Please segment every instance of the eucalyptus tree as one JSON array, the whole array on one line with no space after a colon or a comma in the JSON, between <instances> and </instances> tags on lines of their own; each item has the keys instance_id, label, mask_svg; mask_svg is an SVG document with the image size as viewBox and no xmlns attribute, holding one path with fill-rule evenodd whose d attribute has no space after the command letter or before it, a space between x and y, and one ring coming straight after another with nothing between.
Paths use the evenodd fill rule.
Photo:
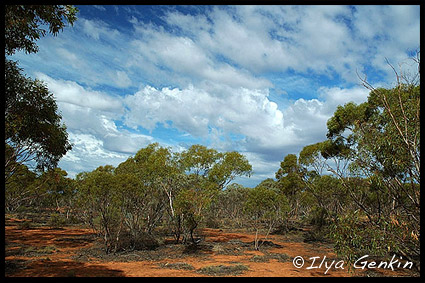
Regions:
<instances>
[{"instance_id":1,"label":"eucalyptus tree","mask_svg":"<svg viewBox=\"0 0 425 283\"><path fill-rule=\"evenodd\" d=\"M254 247L257 251L267 238L272 229L284 218L289 210L289 206L288 201L284 194L280 193L278 189L272 187L268 187L264 184L260 184L254 188L249 190L247 198L244 204L244 211L248 217L250 224L255 230ZM260 239L259 232L266 229L266 234L260 244Z\"/></svg>"},{"instance_id":2,"label":"eucalyptus tree","mask_svg":"<svg viewBox=\"0 0 425 283\"><path fill-rule=\"evenodd\" d=\"M101 166L91 172L84 172L80 173L76 176L78 193L77 202L79 215L97 234L103 238L104 245L106 253L114 252L118 249L119 241L119 236L122 232L123 226L122 216L120 210L122 204L118 194L117 194L119 186L115 177L112 166Z\"/></svg>"},{"instance_id":3,"label":"eucalyptus tree","mask_svg":"<svg viewBox=\"0 0 425 283\"><path fill-rule=\"evenodd\" d=\"M336 156L349 160L348 175L343 176L340 172L334 171L341 181L352 201L367 220L363 229L357 231L359 238L366 239L360 244L379 252L391 251L399 253L408 258L417 258L420 254L419 240L420 236L420 85L404 79L404 77L395 72L397 79L397 85L391 89L379 88L375 89L364 79L363 83L370 91L367 101L361 104L348 103L343 106L339 106L332 117L328 120L327 147L321 152L325 157ZM359 224L357 219L352 219L353 213L349 211L347 216L341 218L341 223L337 227L337 236L341 247L348 246L353 242L349 236L342 236L342 227Z\"/></svg>"},{"instance_id":4,"label":"eucalyptus tree","mask_svg":"<svg viewBox=\"0 0 425 283\"><path fill-rule=\"evenodd\" d=\"M151 234L156 226L160 224L166 211L168 211L173 223L175 216L175 210L174 199L181 186L181 176L182 172L179 168L174 155L169 148L162 147L157 143L153 143L139 150L134 157L129 158L118 166L115 171L117 175L129 174L134 176L139 180L140 184L139 193L141 193L139 197L128 198L128 202L132 202L131 207L138 209L127 210L128 220L134 223L132 226L136 227L142 225L136 222L144 221L143 228L146 233Z\"/></svg>"},{"instance_id":5,"label":"eucalyptus tree","mask_svg":"<svg viewBox=\"0 0 425 283\"><path fill-rule=\"evenodd\" d=\"M220 225L224 225L228 227L236 227L241 228L245 226L246 222L246 218L243 209L244 204L247 198L248 193L250 189L249 188L237 183L233 183L228 185L224 190L220 191L216 200L213 204L210 213L210 217L220 223Z\"/></svg>"},{"instance_id":6,"label":"eucalyptus tree","mask_svg":"<svg viewBox=\"0 0 425 283\"><path fill-rule=\"evenodd\" d=\"M181 220L185 229L186 238L190 236L190 238L194 243L193 232L208 213L209 209L214 208L213 202L221 191L233 180L238 176L250 176L252 171L252 167L244 156L237 152L229 152L221 153L214 149L208 148L202 145L194 145L180 154L180 163L187 176L187 185L178 197L178 209Z\"/></svg>"},{"instance_id":7,"label":"eucalyptus tree","mask_svg":"<svg viewBox=\"0 0 425 283\"><path fill-rule=\"evenodd\" d=\"M305 169L300 163L296 155L294 154L289 154L284 157L284 160L280 163L280 167L276 173L275 176L277 180L277 185L282 193L287 197L291 208L290 214L293 216L298 216L298 211L300 206L301 196L304 190L305 186L303 182L303 177L305 173Z\"/></svg>"},{"instance_id":8,"label":"eucalyptus tree","mask_svg":"<svg viewBox=\"0 0 425 283\"><path fill-rule=\"evenodd\" d=\"M27 206L31 204L34 198L35 184L37 177L35 173L28 169L27 165L21 164L17 164L16 167L15 172L9 179L7 188L4 193L5 201L5 209L9 212L15 212L18 208Z\"/></svg>"},{"instance_id":9,"label":"eucalyptus tree","mask_svg":"<svg viewBox=\"0 0 425 283\"><path fill-rule=\"evenodd\" d=\"M209 172L208 176L209 180L217 184L220 190L224 189L228 185L237 177L243 176L250 177L252 173L252 167L248 160L243 155L235 151L230 152L226 152L221 154L219 160L214 165Z\"/></svg>"},{"instance_id":10,"label":"eucalyptus tree","mask_svg":"<svg viewBox=\"0 0 425 283\"><path fill-rule=\"evenodd\" d=\"M55 168L48 171L44 172L37 178L36 185L38 198L36 201L37 205L55 209L55 211L62 213L63 210L66 214L67 218L69 218L70 211L72 210L72 206L75 195L74 180L67 177L68 173L64 170L60 168Z\"/></svg>"},{"instance_id":11,"label":"eucalyptus tree","mask_svg":"<svg viewBox=\"0 0 425 283\"><path fill-rule=\"evenodd\" d=\"M341 173L341 169L338 165L338 160L330 165L327 159L323 157L322 153L329 148L326 141L305 146L301 151L299 155L299 161L301 165L305 167L303 176L303 180L307 193L311 194L315 201L311 206L313 215L313 221L315 221L322 226L326 221L326 217L335 217L342 212L343 208L347 205L346 198L347 193L342 185L340 180L335 176L327 174L330 171L337 170ZM332 165L337 167L333 169Z\"/></svg>"},{"instance_id":12,"label":"eucalyptus tree","mask_svg":"<svg viewBox=\"0 0 425 283\"><path fill-rule=\"evenodd\" d=\"M5 180L7 186L9 178L18 170L20 164L29 164L34 161L37 169L42 170L55 168L59 160L71 148L66 131L65 125L61 123L61 117L58 113L57 106L52 94L43 82L26 77L18 64L5 56ZM38 51L36 41L47 33L46 26L52 35L57 35L68 23L72 25L75 21L78 10L74 6L68 5L5 5L5 55L12 55L17 51L22 50L28 53L34 53Z\"/></svg>"},{"instance_id":13,"label":"eucalyptus tree","mask_svg":"<svg viewBox=\"0 0 425 283\"><path fill-rule=\"evenodd\" d=\"M52 93L48 89L41 81L32 79L24 76L21 69L17 67L16 63L6 60L5 65L5 163L5 176L6 184L11 176L14 174L19 164L25 164L29 165L34 161L37 169L42 171L56 167L59 160L72 147L68 140L68 135L66 131L66 127L61 121L61 117L58 113L58 109Z\"/></svg>"}]
</instances>

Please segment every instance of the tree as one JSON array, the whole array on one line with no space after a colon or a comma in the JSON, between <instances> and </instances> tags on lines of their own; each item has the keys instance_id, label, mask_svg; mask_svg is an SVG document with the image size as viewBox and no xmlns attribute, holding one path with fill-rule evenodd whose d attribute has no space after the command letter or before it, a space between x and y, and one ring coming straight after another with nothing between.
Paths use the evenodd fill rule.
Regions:
<instances>
[{"instance_id":1,"label":"tree","mask_svg":"<svg viewBox=\"0 0 425 283\"><path fill-rule=\"evenodd\" d=\"M324 147L324 143L322 142L318 142L320 143L317 143L305 146L301 151L299 155L299 163L307 169L310 167L314 170L310 170L313 174L317 175L321 175L324 173L324 169L326 169L326 159L322 157L321 152L322 151Z\"/></svg>"},{"instance_id":2,"label":"tree","mask_svg":"<svg viewBox=\"0 0 425 283\"><path fill-rule=\"evenodd\" d=\"M135 155L119 165L115 171L118 175L129 174L133 175L140 181L141 187L138 188L140 196L132 199L134 207L139 207L135 210L129 210L127 214L134 219L145 219L142 227L146 234L150 234L159 223L163 216L165 210L168 210L171 218L175 217L174 199L180 184L176 181L180 171L172 153L168 148L160 147L158 143L153 143L144 148L140 149Z\"/></svg>"},{"instance_id":3,"label":"tree","mask_svg":"<svg viewBox=\"0 0 425 283\"><path fill-rule=\"evenodd\" d=\"M186 188L182 190L178 198L178 204L180 215L180 222L184 225L188 235L194 244L193 232L207 214L208 210L214 202L220 191L232 181L235 177L243 175L250 175L252 168L246 158L237 152L231 152L219 153L214 149L210 149L201 145L194 145L180 154L180 161L181 167L187 175Z\"/></svg>"},{"instance_id":4,"label":"tree","mask_svg":"<svg viewBox=\"0 0 425 283\"><path fill-rule=\"evenodd\" d=\"M65 125L61 123L61 117L57 112L57 106L53 96L42 82L38 80L33 80L22 75L20 70L16 65L16 63L6 60L5 65L5 94L6 98L5 109L5 145L6 149L5 164L5 176L6 182L15 172L17 164L22 164L34 161L37 169L42 170L56 167L59 160L71 147Z\"/></svg>"},{"instance_id":5,"label":"tree","mask_svg":"<svg viewBox=\"0 0 425 283\"><path fill-rule=\"evenodd\" d=\"M247 159L241 154L235 151L231 152L226 152L222 154L219 160L211 169L208 175L210 180L218 185L220 189L224 188L232 181L238 176L250 176L252 172L252 167Z\"/></svg>"},{"instance_id":6,"label":"tree","mask_svg":"<svg viewBox=\"0 0 425 283\"><path fill-rule=\"evenodd\" d=\"M60 168L55 168L48 171L44 172L37 178L38 190L38 194L40 194L40 198L38 200L38 205L42 205L45 207L54 208L57 212L65 211L68 219L71 208L72 201L75 193L73 184L73 180L66 177L68 173Z\"/></svg>"},{"instance_id":7,"label":"tree","mask_svg":"<svg viewBox=\"0 0 425 283\"><path fill-rule=\"evenodd\" d=\"M206 179L199 179L194 175L189 175L186 182L187 186L178 192L175 201L175 211L181 225L183 237L183 242L187 243L196 244L197 243L194 237L194 232L206 215L218 192L216 185L210 182Z\"/></svg>"},{"instance_id":8,"label":"tree","mask_svg":"<svg viewBox=\"0 0 425 283\"><path fill-rule=\"evenodd\" d=\"M228 185L224 190L220 191L216 200L213 204L211 211L210 209L211 218L218 219L220 222L220 224L233 227L235 226L241 228L245 222L245 216L243 211L243 207L250 189L236 183L231 183L233 184Z\"/></svg>"},{"instance_id":9,"label":"tree","mask_svg":"<svg viewBox=\"0 0 425 283\"><path fill-rule=\"evenodd\" d=\"M8 187L5 193L5 209L8 211L14 211L23 206L29 204L33 196L33 188L36 178L36 174L29 170L27 166L21 164L17 164L15 170L15 174L11 177L8 182Z\"/></svg>"},{"instance_id":10,"label":"tree","mask_svg":"<svg viewBox=\"0 0 425 283\"><path fill-rule=\"evenodd\" d=\"M132 249L150 248L158 244L152 233L157 224L152 218L155 220L158 215L156 210L152 213L151 209L156 207L152 206L152 202L159 202L156 195L152 196L150 188L143 185L142 181L135 174L127 173L123 174L118 174L115 176L117 184L116 192L117 198L116 206L118 205L121 227L119 237L123 238L122 242L117 244L116 251L118 248L134 250ZM162 210L158 212L161 213L160 218L162 215Z\"/></svg>"},{"instance_id":11,"label":"tree","mask_svg":"<svg viewBox=\"0 0 425 283\"><path fill-rule=\"evenodd\" d=\"M160 158L156 159L158 151L157 144L152 144L146 148L139 150L137 154L122 163L116 168L110 165L102 166L91 172L84 172L77 175L78 193L78 209L80 217L96 231L104 240L105 251L108 253L117 251L150 248L157 245L157 240L154 234L154 230L158 225L164 214L166 204L165 195L156 181L155 168L160 170ZM158 162L152 166L149 161Z\"/></svg>"},{"instance_id":12,"label":"tree","mask_svg":"<svg viewBox=\"0 0 425 283\"><path fill-rule=\"evenodd\" d=\"M179 155L179 163L182 169L185 173L185 188L180 191L176 197L175 201L177 218L183 233L183 241L188 243L189 237L192 244L196 244L193 234L211 204L219 189L218 184L214 183L209 180L209 174L213 167L222 155L214 149L210 149L205 146L199 145L193 145Z\"/></svg>"},{"instance_id":13,"label":"tree","mask_svg":"<svg viewBox=\"0 0 425 283\"><path fill-rule=\"evenodd\" d=\"M200 145L196 144L198 145L193 145L187 150L181 153L181 157L180 158L182 166L185 171L190 174L194 174L197 176L207 177L209 172L217 161L222 155L214 149L210 149L205 146Z\"/></svg>"},{"instance_id":14,"label":"tree","mask_svg":"<svg viewBox=\"0 0 425 283\"><path fill-rule=\"evenodd\" d=\"M328 120L327 150L323 151L325 157L332 156L338 156L349 161L348 171L349 175L344 176L337 171L333 171L342 182L351 200L367 219L363 229L359 232L364 240L361 244L377 251L391 251L399 253L409 259L418 258L420 254L419 236L420 230L420 86L406 79L403 75L399 75L393 68L397 78L397 84L393 89L373 88L364 78L363 83L370 91L367 102L358 105L350 103L338 107L332 118ZM340 217L340 222L336 228L336 237L340 242L339 246L350 245L351 240L339 235L345 230L338 228L357 223L358 219L353 220L348 210L347 217ZM374 243L373 247L365 242Z\"/></svg>"},{"instance_id":15,"label":"tree","mask_svg":"<svg viewBox=\"0 0 425 283\"><path fill-rule=\"evenodd\" d=\"M304 173L304 167L299 164L298 157L294 154L288 154L281 163L279 168L275 175L277 180L277 186L281 189L282 194L286 195L291 206L291 215L297 215L300 203L300 194L304 188L302 180Z\"/></svg>"},{"instance_id":16,"label":"tree","mask_svg":"<svg viewBox=\"0 0 425 283\"><path fill-rule=\"evenodd\" d=\"M194 231L203 220L220 190L221 186L251 165L246 166L243 156L231 153L232 158L225 159L226 154L220 154L216 151L197 144L183 153L174 153L168 148L162 147L157 143L153 143L142 149L115 168L109 165L99 167L91 172L83 172L77 175L77 203L79 215L94 229L103 237L106 252L115 252L121 249L134 249L150 247L157 244L156 238L159 225L166 223L170 225L177 243L183 234L183 242L196 244L194 236ZM216 178L212 178L214 171L224 173ZM218 164L223 167L219 169L211 169Z\"/></svg>"},{"instance_id":17,"label":"tree","mask_svg":"<svg viewBox=\"0 0 425 283\"><path fill-rule=\"evenodd\" d=\"M345 204L346 193L341 185L340 180L335 177L328 175L324 175L324 169L333 170L321 153L329 149L326 142L320 142L314 144L305 146L300 153L299 158L299 163L303 166L305 166L303 177L303 181L308 192L310 194L314 197L316 204L313 208L313 215L312 220L318 224L319 224L319 229L326 221L325 217L330 216L335 217L338 213L342 211Z\"/></svg>"},{"instance_id":18,"label":"tree","mask_svg":"<svg viewBox=\"0 0 425 283\"><path fill-rule=\"evenodd\" d=\"M263 185L259 185L249 191L247 200L244 205L244 210L250 219L252 225L256 231L254 243L255 250L258 250L263 242L267 239L267 237L275 225L283 218L285 213L289 210L288 202L285 196L274 189L271 189ZM266 226L267 232L261 244L259 242L260 239L258 235L259 231L264 228L264 224Z\"/></svg>"},{"instance_id":19,"label":"tree","mask_svg":"<svg viewBox=\"0 0 425 283\"><path fill-rule=\"evenodd\" d=\"M15 61L8 60L5 56L5 156L5 173L6 185L8 180L15 172L19 164L35 161L37 169L42 170L55 167L62 156L71 148L66 131L66 126L60 123L61 117L57 112L57 106L53 96L42 82L25 77ZM46 34L45 30L39 27L43 24L47 25L51 34L56 35L65 26L66 22L72 24L76 19L77 9L70 5L5 5L5 54L12 55L18 50L23 50L28 53L37 52L38 48L35 41Z\"/></svg>"},{"instance_id":20,"label":"tree","mask_svg":"<svg viewBox=\"0 0 425 283\"><path fill-rule=\"evenodd\" d=\"M103 238L106 253L114 252L118 250L120 242L120 236L123 230L123 217L121 210L123 204L119 192L122 184L119 184L117 179L112 170L112 166L102 166L91 172L86 172L80 173L76 176L78 193L78 205L80 217Z\"/></svg>"},{"instance_id":21,"label":"tree","mask_svg":"<svg viewBox=\"0 0 425 283\"><path fill-rule=\"evenodd\" d=\"M17 51L23 49L25 52L30 53L37 52L38 48L35 41L46 34L46 30L39 27L42 25L48 25L50 34L56 35L64 28L67 22L72 25L76 19L76 15L78 11L74 6L70 5L5 5L5 50L6 54L11 55Z\"/></svg>"}]
</instances>

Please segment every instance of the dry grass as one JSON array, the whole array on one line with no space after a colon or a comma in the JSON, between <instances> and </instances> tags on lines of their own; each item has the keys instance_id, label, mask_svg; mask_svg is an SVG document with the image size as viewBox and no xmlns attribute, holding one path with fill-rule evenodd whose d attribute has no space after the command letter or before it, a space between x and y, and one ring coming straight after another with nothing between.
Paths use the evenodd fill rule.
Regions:
<instances>
[{"instance_id":1,"label":"dry grass","mask_svg":"<svg viewBox=\"0 0 425 283\"><path fill-rule=\"evenodd\" d=\"M250 261L257 262L268 262L272 259L275 259L279 261L280 262L286 262L290 260L291 258L290 256L284 253L280 254L281 253L268 253L270 254L260 255L254 255L250 260Z\"/></svg>"},{"instance_id":2,"label":"dry grass","mask_svg":"<svg viewBox=\"0 0 425 283\"><path fill-rule=\"evenodd\" d=\"M178 269L179 270L183 269L184 270L191 270L195 269L193 266L187 263L183 262L176 262L172 263L166 262L165 263L161 263L158 265L162 268Z\"/></svg>"},{"instance_id":3,"label":"dry grass","mask_svg":"<svg viewBox=\"0 0 425 283\"><path fill-rule=\"evenodd\" d=\"M211 276L234 276L244 274L242 273L250 269L245 265L239 264L235 264L237 265L212 265L206 266L197 270L197 272L203 274Z\"/></svg>"}]
</instances>

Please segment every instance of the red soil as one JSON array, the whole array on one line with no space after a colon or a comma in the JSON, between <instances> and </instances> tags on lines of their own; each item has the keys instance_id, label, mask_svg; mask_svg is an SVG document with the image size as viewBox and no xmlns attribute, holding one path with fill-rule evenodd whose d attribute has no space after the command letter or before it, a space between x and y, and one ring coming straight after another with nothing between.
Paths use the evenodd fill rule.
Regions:
<instances>
[{"instance_id":1,"label":"red soil","mask_svg":"<svg viewBox=\"0 0 425 283\"><path fill-rule=\"evenodd\" d=\"M25 262L26 268L14 270L11 274L5 276L31 277L82 276L87 277L114 276L123 277L197 277L206 276L195 271L205 266L218 265L233 265L238 262L250 268L239 276L256 277L275 276L284 277L303 276L309 277L313 276L342 277L357 275L348 272L346 265L343 269L331 268L325 275L326 267L307 269L311 264L310 257L319 256L321 260L325 255L330 263L335 256L331 249L311 243L287 241L285 237L277 235L271 235L267 238L282 247L267 249L268 254L272 253L287 254L292 258L285 262L280 262L276 259L271 259L267 262L257 262L250 260L255 255L261 256L266 254L262 251L248 250L240 255L224 255L210 250L205 258L201 260L196 256L186 255L180 258L155 261L106 262L94 259L82 262L71 258L80 249L87 248L93 245L93 241L85 240L84 236L94 234L90 229L67 227L60 229L51 229L44 227L23 230L18 228L16 219L7 219L5 228L6 244L6 254L13 254L13 249L20 249L23 245L38 248L49 246L54 246L56 251L43 256L11 255L5 257L6 262ZM206 243L224 243L230 240L238 240L244 242L253 242L255 235L248 233L234 233L226 232L216 229L203 229ZM193 270L163 268L158 265L165 262L170 263L186 263L194 266ZM299 269L293 266L292 257L303 256L306 261L305 266ZM385 271L388 275L393 276L392 271Z\"/></svg>"}]
</instances>

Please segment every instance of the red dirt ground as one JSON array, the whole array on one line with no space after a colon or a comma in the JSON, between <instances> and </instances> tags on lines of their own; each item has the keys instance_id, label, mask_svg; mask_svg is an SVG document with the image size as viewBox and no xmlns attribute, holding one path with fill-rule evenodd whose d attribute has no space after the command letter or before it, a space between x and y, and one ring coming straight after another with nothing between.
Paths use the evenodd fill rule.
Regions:
<instances>
[{"instance_id":1,"label":"red dirt ground","mask_svg":"<svg viewBox=\"0 0 425 283\"><path fill-rule=\"evenodd\" d=\"M250 260L255 255L262 256L266 254L262 251L246 250L241 254L235 255L221 254L210 250L202 260L195 256L187 255L180 258L168 258L164 260L154 261L150 260L122 262L106 262L91 258L87 261L79 261L72 258L79 250L91 247L93 242L84 237L94 233L89 229L67 227L59 229L53 229L42 227L22 230L17 224L21 220L13 219L6 219L5 233L6 243L6 263L25 263L26 268L17 268L5 275L12 277L53 277L62 276L104 277L197 277L208 276L195 271L205 266L218 265L233 265L238 262L250 268L239 276L248 277L343 277L360 275L359 270L354 274L348 272L347 265L342 269L331 268L325 275L326 267L307 269L311 264L310 257L319 256L321 260L325 255L327 259L336 257L332 250L316 243L305 243L301 241L289 241L284 236L274 235L268 237L272 242L281 246L276 248L268 248L267 253L288 254L291 258L284 262L272 258L267 262L257 262ZM251 242L255 239L253 234L245 233L224 232L218 229L204 229L203 231L206 243L225 243L231 240L238 240L244 242ZM36 248L55 247L54 252L43 255L30 256L24 253L13 253L14 249L22 248L23 246ZM195 268L191 270L163 268L158 265L162 263L183 263L189 264ZM303 256L306 261L305 266L301 268L295 268L292 261L295 256ZM405 275L403 273L384 270L379 270L378 275L395 276Z\"/></svg>"}]
</instances>

